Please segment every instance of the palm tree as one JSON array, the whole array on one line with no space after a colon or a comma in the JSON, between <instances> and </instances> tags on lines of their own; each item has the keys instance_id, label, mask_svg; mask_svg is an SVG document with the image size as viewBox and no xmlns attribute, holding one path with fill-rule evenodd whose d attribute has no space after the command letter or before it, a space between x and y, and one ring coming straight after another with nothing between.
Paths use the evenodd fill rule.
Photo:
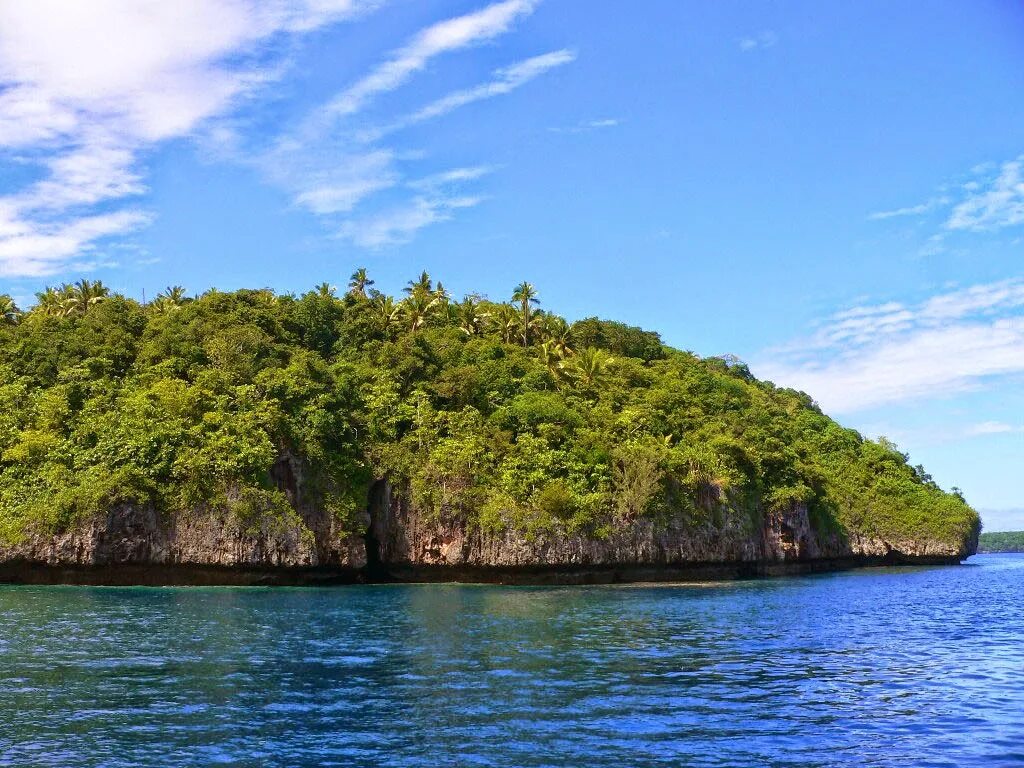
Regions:
<instances>
[{"instance_id":1,"label":"palm tree","mask_svg":"<svg viewBox=\"0 0 1024 768\"><path fill-rule=\"evenodd\" d=\"M417 280L410 280L407 284L403 291L411 297L418 294L429 295L434 292L432 280L427 272L423 271Z\"/></svg>"},{"instance_id":2,"label":"palm tree","mask_svg":"<svg viewBox=\"0 0 1024 768\"><path fill-rule=\"evenodd\" d=\"M322 298L334 298L336 293L336 288L327 282L323 282L316 286L315 289L318 296Z\"/></svg>"},{"instance_id":3,"label":"palm tree","mask_svg":"<svg viewBox=\"0 0 1024 768\"><path fill-rule=\"evenodd\" d=\"M75 284L75 291L78 296L85 306L90 307L109 297L109 289L99 280L91 282L84 278Z\"/></svg>"},{"instance_id":4,"label":"palm tree","mask_svg":"<svg viewBox=\"0 0 1024 768\"><path fill-rule=\"evenodd\" d=\"M57 317L63 316L63 302L66 297L63 295L61 290L47 285L44 291L36 293L37 302L33 310L34 311L46 316Z\"/></svg>"},{"instance_id":5,"label":"palm tree","mask_svg":"<svg viewBox=\"0 0 1024 768\"><path fill-rule=\"evenodd\" d=\"M523 346L527 346L531 332L534 326L532 305L539 304L536 288L525 280L515 288L512 297L512 302L518 302L520 306L520 321Z\"/></svg>"},{"instance_id":6,"label":"palm tree","mask_svg":"<svg viewBox=\"0 0 1024 768\"><path fill-rule=\"evenodd\" d=\"M163 300L172 305L178 307L190 301L186 294L185 289L178 284L173 286L168 286L165 291L157 295L157 300Z\"/></svg>"},{"instance_id":7,"label":"palm tree","mask_svg":"<svg viewBox=\"0 0 1024 768\"><path fill-rule=\"evenodd\" d=\"M375 281L368 277L367 271L364 267L360 267L352 274L348 285L350 294L365 297L368 287L374 285Z\"/></svg>"},{"instance_id":8,"label":"palm tree","mask_svg":"<svg viewBox=\"0 0 1024 768\"><path fill-rule=\"evenodd\" d=\"M167 286L164 292L158 293L151 305L154 312L161 314L176 310L191 300L186 295L185 290L181 285Z\"/></svg>"},{"instance_id":9,"label":"palm tree","mask_svg":"<svg viewBox=\"0 0 1024 768\"><path fill-rule=\"evenodd\" d=\"M382 330L387 334L391 327L397 323L401 316L404 310L402 304L395 302L393 298L382 294L375 297L373 301L373 306L376 313L381 324Z\"/></svg>"},{"instance_id":10,"label":"palm tree","mask_svg":"<svg viewBox=\"0 0 1024 768\"><path fill-rule=\"evenodd\" d=\"M5 294L0 294L0 314L3 324L12 325L17 325L20 321L22 313L14 301L13 298Z\"/></svg>"},{"instance_id":11,"label":"palm tree","mask_svg":"<svg viewBox=\"0 0 1024 768\"><path fill-rule=\"evenodd\" d=\"M454 320L458 323L460 330L468 336L473 336L478 334L482 331L484 324L489 316L489 313L481 311L479 301L471 296L467 296L460 304L453 305L454 313Z\"/></svg>"},{"instance_id":12,"label":"palm tree","mask_svg":"<svg viewBox=\"0 0 1024 768\"><path fill-rule=\"evenodd\" d=\"M415 332L421 328L429 317L434 307L438 305L439 297L417 291L409 296L403 303L406 317L409 322L411 331Z\"/></svg>"},{"instance_id":13,"label":"palm tree","mask_svg":"<svg viewBox=\"0 0 1024 768\"><path fill-rule=\"evenodd\" d=\"M537 347L540 359L547 369L556 383L560 383L565 377L565 369L564 352L554 345L549 341L544 341Z\"/></svg>"},{"instance_id":14,"label":"palm tree","mask_svg":"<svg viewBox=\"0 0 1024 768\"><path fill-rule=\"evenodd\" d=\"M66 317L82 316L94 306L109 297L109 289L100 281L90 281L84 278L73 285L64 284L60 290L60 314Z\"/></svg>"},{"instance_id":15,"label":"palm tree","mask_svg":"<svg viewBox=\"0 0 1024 768\"><path fill-rule=\"evenodd\" d=\"M514 307L508 304L500 304L491 316L491 323L493 328L500 336L505 343L511 343L519 328L519 316Z\"/></svg>"},{"instance_id":16,"label":"palm tree","mask_svg":"<svg viewBox=\"0 0 1024 768\"><path fill-rule=\"evenodd\" d=\"M614 358L604 350L591 347L587 347L576 354L567 361L566 367L572 375L587 386L593 386L606 374L614 362Z\"/></svg>"},{"instance_id":17,"label":"palm tree","mask_svg":"<svg viewBox=\"0 0 1024 768\"><path fill-rule=\"evenodd\" d=\"M432 294L438 299L439 303L445 304L449 302L450 298L449 294L440 281L438 281Z\"/></svg>"},{"instance_id":18,"label":"palm tree","mask_svg":"<svg viewBox=\"0 0 1024 768\"><path fill-rule=\"evenodd\" d=\"M540 325L540 333L542 339L563 355L572 352L569 343L571 333L569 324L560 316L548 314L542 318Z\"/></svg>"}]
</instances>

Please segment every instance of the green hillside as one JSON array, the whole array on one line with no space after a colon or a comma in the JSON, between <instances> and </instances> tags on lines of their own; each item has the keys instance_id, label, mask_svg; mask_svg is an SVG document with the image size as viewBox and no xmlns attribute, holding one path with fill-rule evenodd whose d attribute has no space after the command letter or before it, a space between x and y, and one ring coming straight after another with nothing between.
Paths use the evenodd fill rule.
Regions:
<instances>
[{"instance_id":1,"label":"green hillside","mask_svg":"<svg viewBox=\"0 0 1024 768\"><path fill-rule=\"evenodd\" d=\"M266 290L210 291L192 300L173 288L146 306L87 281L41 293L36 307L24 313L5 300L0 335L0 536L12 542L31 529L62 530L122 502L151 503L162 510L220 507L252 521L295 514L270 469L285 451L304 465L303 498L324 506L353 526L373 477L388 477L425 510L456 510L478 525L538 532L556 526L601 537L625 520L681 514L695 523L737 513L754 523L770 507L804 503L819 529L900 539L962 541L978 528L978 517L958 494L945 493L891 444L867 440L824 415L808 395L756 380L739 361L698 356L664 346L657 334L595 317L571 324L540 307L534 288L524 282L505 303L471 296L456 302L425 273L396 298L379 294L361 269L342 292L325 284L298 297Z\"/></svg>"}]
</instances>

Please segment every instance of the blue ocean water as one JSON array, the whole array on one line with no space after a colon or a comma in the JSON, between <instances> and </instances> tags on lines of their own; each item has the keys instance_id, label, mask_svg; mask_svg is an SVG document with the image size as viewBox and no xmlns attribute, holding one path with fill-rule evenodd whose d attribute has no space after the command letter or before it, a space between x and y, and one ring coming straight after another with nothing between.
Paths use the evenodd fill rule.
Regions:
<instances>
[{"instance_id":1,"label":"blue ocean water","mask_svg":"<svg viewBox=\"0 0 1024 768\"><path fill-rule=\"evenodd\" d=\"M906 766L1024 765L1024 556L985 554L960 567L861 570L836 574L707 585L525 588L451 585L363 586L332 588L117 588L0 586L0 765L7 766L679 766L791 765Z\"/></svg>"}]
</instances>

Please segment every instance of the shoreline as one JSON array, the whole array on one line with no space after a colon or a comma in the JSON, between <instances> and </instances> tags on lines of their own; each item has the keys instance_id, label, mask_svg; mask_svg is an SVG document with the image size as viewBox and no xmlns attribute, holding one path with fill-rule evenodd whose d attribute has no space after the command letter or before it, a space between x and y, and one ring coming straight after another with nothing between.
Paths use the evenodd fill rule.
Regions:
<instances>
[{"instance_id":1,"label":"shoreline","mask_svg":"<svg viewBox=\"0 0 1024 768\"><path fill-rule=\"evenodd\" d=\"M954 556L908 556L891 553L887 556L834 558L781 562L717 562L665 565L650 564L616 565L539 566L512 568L447 566L397 564L371 569L319 567L260 567L181 564L63 565L18 561L0 563L0 584L25 585L140 586L338 586L362 584L458 583L521 586L628 584L679 582L710 583L804 575L886 566L936 566L959 565L965 558Z\"/></svg>"}]
</instances>

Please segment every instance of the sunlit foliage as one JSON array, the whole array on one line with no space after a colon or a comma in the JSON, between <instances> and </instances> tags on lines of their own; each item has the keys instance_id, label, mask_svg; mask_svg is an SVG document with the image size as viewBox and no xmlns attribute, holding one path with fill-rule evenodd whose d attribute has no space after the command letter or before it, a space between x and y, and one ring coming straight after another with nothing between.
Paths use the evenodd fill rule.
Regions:
<instances>
[{"instance_id":1,"label":"sunlit foliage","mask_svg":"<svg viewBox=\"0 0 1024 768\"><path fill-rule=\"evenodd\" d=\"M246 516L288 515L293 504L320 504L355 531L372 480L385 477L429 514L463 515L472 525L536 532L566 530L602 536L638 518L682 521L697 528L732 523L755 527L770 508L804 503L818 527L833 534L960 540L977 528L977 517L959 496L943 492L890 443L870 441L826 418L807 395L755 380L738 360L699 357L666 347L655 333L591 317L572 324L542 308L536 287L523 281L504 303L472 295L456 302L426 272L409 282L401 299L382 295L360 268L342 295L328 282L298 297L264 290L210 291L195 298L173 285L145 306L88 281L48 289L24 312L4 297L0 331L0 537L14 539L33 527L61 529L122 503L147 503L162 511L215 507ZM299 499L271 471L281 455L294 456L305 469Z\"/></svg>"}]
</instances>

